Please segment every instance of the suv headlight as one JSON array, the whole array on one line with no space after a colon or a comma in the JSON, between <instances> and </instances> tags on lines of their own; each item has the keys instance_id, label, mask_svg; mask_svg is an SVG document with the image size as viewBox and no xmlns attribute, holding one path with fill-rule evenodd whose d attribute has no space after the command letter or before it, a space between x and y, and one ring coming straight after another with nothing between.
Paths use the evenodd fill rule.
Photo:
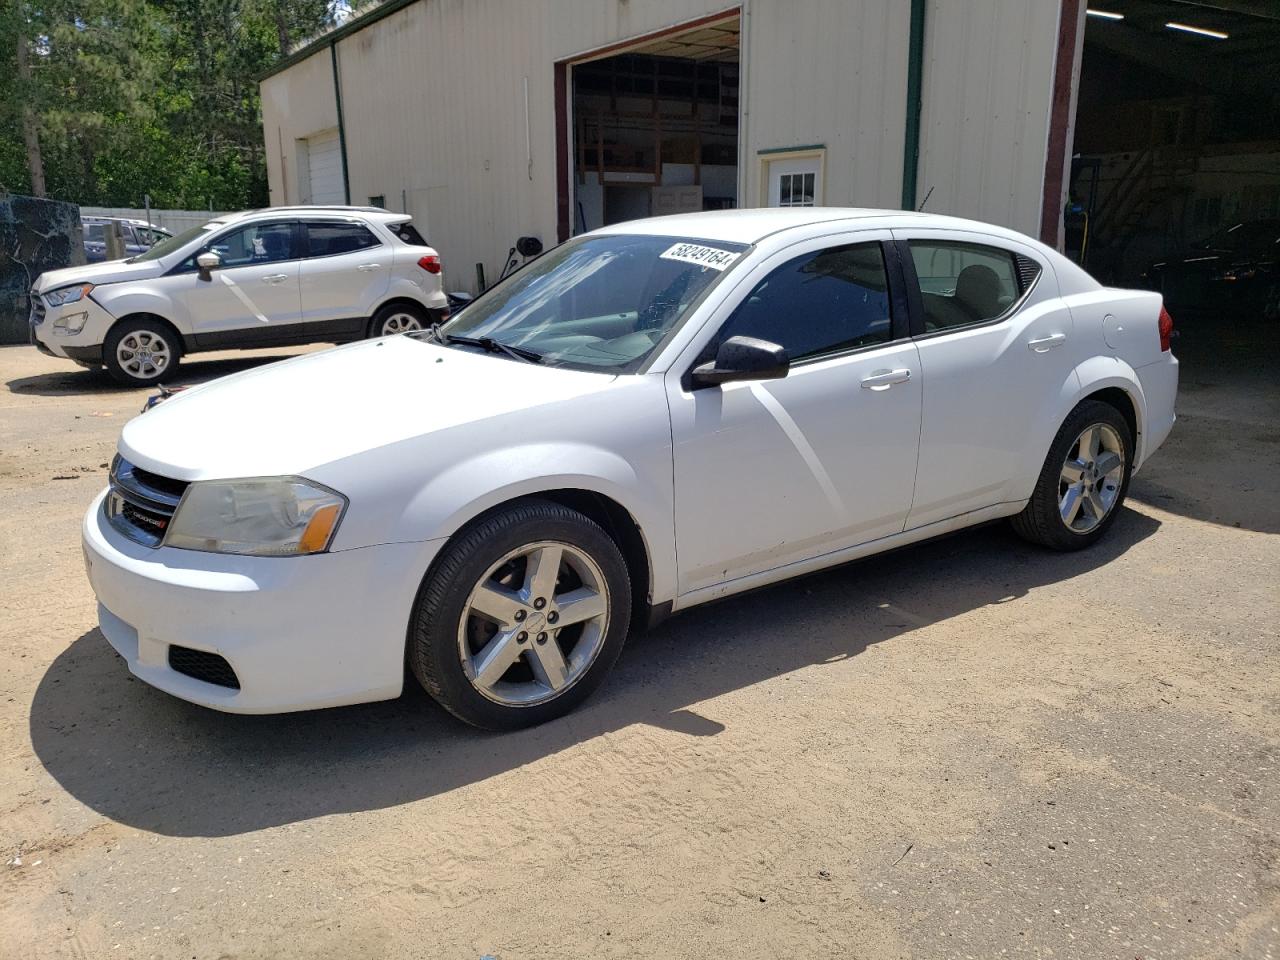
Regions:
<instances>
[{"instance_id":1,"label":"suv headlight","mask_svg":"<svg viewBox=\"0 0 1280 960\"><path fill-rule=\"evenodd\" d=\"M65 287L50 291L42 295L51 306L60 306L80 301L94 289L94 283L84 283L73 286Z\"/></svg>"},{"instance_id":2,"label":"suv headlight","mask_svg":"<svg viewBox=\"0 0 1280 960\"><path fill-rule=\"evenodd\" d=\"M347 504L346 498L334 491L297 477L194 482L187 488L165 538L164 546L217 553L262 556L295 556L323 552L329 547Z\"/></svg>"}]
</instances>

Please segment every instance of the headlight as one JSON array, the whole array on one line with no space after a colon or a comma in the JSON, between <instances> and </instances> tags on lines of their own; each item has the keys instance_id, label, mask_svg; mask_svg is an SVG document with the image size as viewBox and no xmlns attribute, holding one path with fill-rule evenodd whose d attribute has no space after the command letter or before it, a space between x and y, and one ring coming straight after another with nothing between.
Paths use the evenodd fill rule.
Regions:
<instances>
[{"instance_id":1,"label":"headlight","mask_svg":"<svg viewBox=\"0 0 1280 960\"><path fill-rule=\"evenodd\" d=\"M86 324L88 317L88 312L82 311L75 313L58 317L53 324L55 334L72 336L80 333Z\"/></svg>"},{"instance_id":2,"label":"headlight","mask_svg":"<svg viewBox=\"0 0 1280 960\"><path fill-rule=\"evenodd\" d=\"M299 478L285 477L193 482L187 489L165 537L164 546L218 553L263 556L293 556L323 552L330 544L348 500L340 494Z\"/></svg>"},{"instance_id":3,"label":"headlight","mask_svg":"<svg viewBox=\"0 0 1280 960\"><path fill-rule=\"evenodd\" d=\"M77 302L87 296L95 288L91 282L73 286L60 288L43 294L47 302L52 306L60 306Z\"/></svg>"}]
</instances>

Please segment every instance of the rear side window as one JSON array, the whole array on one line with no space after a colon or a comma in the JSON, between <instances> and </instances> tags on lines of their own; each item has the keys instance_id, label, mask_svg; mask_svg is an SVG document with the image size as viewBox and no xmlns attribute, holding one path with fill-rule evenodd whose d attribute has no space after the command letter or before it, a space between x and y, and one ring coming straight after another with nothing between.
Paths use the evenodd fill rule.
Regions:
<instances>
[{"instance_id":1,"label":"rear side window","mask_svg":"<svg viewBox=\"0 0 1280 960\"><path fill-rule=\"evenodd\" d=\"M930 332L986 322L1001 316L1015 303L1039 270L1033 261L1027 261L1035 271L1024 281L1020 271L1019 259L1011 252L995 247L964 242L925 240L910 240L909 244L922 295L926 330Z\"/></svg>"},{"instance_id":2,"label":"rear side window","mask_svg":"<svg viewBox=\"0 0 1280 960\"><path fill-rule=\"evenodd\" d=\"M419 246L428 246L427 242L410 221L389 225L390 228L402 242L410 245Z\"/></svg>"},{"instance_id":3,"label":"rear side window","mask_svg":"<svg viewBox=\"0 0 1280 960\"><path fill-rule=\"evenodd\" d=\"M309 257L321 257L339 255L357 251L379 245L379 241L369 229L362 224L347 222L309 222L305 224L308 241Z\"/></svg>"},{"instance_id":4,"label":"rear side window","mask_svg":"<svg viewBox=\"0 0 1280 960\"><path fill-rule=\"evenodd\" d=\"M778 344L786 349L792 362L885 342L892 338L887 276L881 246L877 241L830 248L799 256L778 267L754 288L726 322L717 339L717 344L733 336L750 336Z\"/></svg>"}]
</instances>

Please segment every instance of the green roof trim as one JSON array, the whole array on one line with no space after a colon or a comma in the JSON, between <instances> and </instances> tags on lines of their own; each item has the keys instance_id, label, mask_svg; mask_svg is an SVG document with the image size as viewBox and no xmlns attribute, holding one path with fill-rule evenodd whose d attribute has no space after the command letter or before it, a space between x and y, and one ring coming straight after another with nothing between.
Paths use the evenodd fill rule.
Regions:
<instances>
[{"instance_id":1,"label":"green roof trim","mask_svg":"<svg viewBox=\"0 0 1280 960\"><path fill-rule=\"evenodd\" d=\"M386 0L386 2L374 7L367 12L316 38L282 60L257 79L261 82L284 71L343 39L419 1L417 0Z\"/></svg>"}]
</instances>

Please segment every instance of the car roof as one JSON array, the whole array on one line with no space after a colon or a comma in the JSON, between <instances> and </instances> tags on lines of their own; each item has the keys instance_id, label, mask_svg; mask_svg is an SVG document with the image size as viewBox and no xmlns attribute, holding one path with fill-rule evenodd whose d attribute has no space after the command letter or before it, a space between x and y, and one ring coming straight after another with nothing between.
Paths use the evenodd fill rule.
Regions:
<instances>
[{"instance_id":1,"label":"car roof","mask_svg":"<svg viewBox=\"0 0 1280 960\"><path fill-rule=\"evenodd\" d=\"M842 222L865 221L868 228L916 227L934 227L969 230L1027 241L1027 237L1002 227L970 220L922 212L866 208L814 207L794 208L755 208L689 213L630 221L598 229L592 233L667 235L753 244L777 233Z\"/></svg>"},{"instance_id":2,"label":"car roof","mask_svg":"<svg viewBox=\"0 0 1280 960\"><path fill-rule=\"evenodd\" d=\"M372 206L330 205L290 205L249 210L223 215L215 218L211 221L223 224L254 218L287 215L347 215L358 214L363 218L381 222L401 222L412 218L408 213L395 213L384 208Z\"/></svg>"}]
</instances>

